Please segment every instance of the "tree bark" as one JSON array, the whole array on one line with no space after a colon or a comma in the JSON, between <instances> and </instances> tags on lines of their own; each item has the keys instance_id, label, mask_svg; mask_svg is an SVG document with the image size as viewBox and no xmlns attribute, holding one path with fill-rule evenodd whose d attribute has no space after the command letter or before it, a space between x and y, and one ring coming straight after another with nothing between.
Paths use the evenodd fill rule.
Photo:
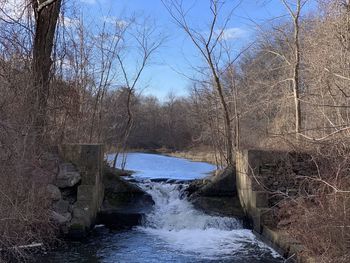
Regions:
<instances>
[{"instance_id":1,"label":"tree bark","mask_svg":"<svg viewBox=\"0 0 350 263\"><path fill-rule=\"evenodd\" d=\"M232 127L229 110L224 96L222 87L221 82L219 78L216 74L216 70L213 70L214 78L216 83L217 89L224 113L225 125L226 140L227 146L226 151L227 149L227 163L231 165L233 164L233 144Z\"/></svg>"},{"instance_id":2,"label":"tree bark","mask_svg":"<svg viewBox=\"0 0 350 263\"><path fill-rule=\"evenodd\" d=\"M300 1L298 0L297 8L297 12L295 16L294 17L294 45L295 49L294 53L295 59L295 63L293 69L293 92L295 108L295 130L297 138L298 138L301 131L301 124L302 126L301 119L300 97L299 72L300 72L300 64L301 60L300 55L300 48L299 33L300 29L299 25L299 21L301 5Z\"/></svg>"},{"instance_id":3,"label":"tree bark","mask_svg":"<svg viewBox=\"0 0 350 263\"><path fill-rule=\"evenodd\" d=\"M35 145L42 143L47 126L47 110L50 87L50 75L52 63L51 55L53 50L55 33L58 19L61 7L62 0L48 1L43 0L35 1L33 0L32 3L35 15L35 30L33 52L32 71L33 69L33 84L35 89L34 100L34 121L35 141Z\"/></svg>"},{"instance_id":4,"label":"tree bark","mask_svg":"<svg viewBox=\"0 0 350 263\"><path fill-rule=\"evenodd\" d=\"M294 54L293 73L292 80L293 96L294 100L295 120L295 129L296 137L298 140L301 130L302 122L301 117L300 94L300 76L299 76L301 60L300 51L301 51L300 46L300 18L302 6L301 0L296 0L296 9L294 12L289 3L285 0L281 0L287 9L293 21L293 27L294 33L293 38Z\"/></svg>"}]
</instances>

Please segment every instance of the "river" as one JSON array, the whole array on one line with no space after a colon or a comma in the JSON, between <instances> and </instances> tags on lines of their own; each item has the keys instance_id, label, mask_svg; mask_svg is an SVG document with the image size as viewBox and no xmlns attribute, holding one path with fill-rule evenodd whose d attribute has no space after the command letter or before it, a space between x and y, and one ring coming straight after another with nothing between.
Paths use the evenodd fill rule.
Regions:
<instances>
[{"instance_id":1,"label":"river","mask_svg":"<svg viewBox=\"0 0 350 263\"><path fill-rule=\"evenodd\" d=\"M60 262L75 263L79 262L94 263L102 263L123 262L127 263L180 262L191 262L212 263L216 262L239 263L272 263L283 262L282 258L274 251L256 238L251 230L244 229L241 222L234 218L211 216L195 210L182 193L187 180L205 177L216 168L208 163L192 162L184 159L151 154L132 153L128 155L126 169L136 171L132 178L153 197L155 204L153 211L147 214L142 225L131 230L125 231L111 231L102 226L97 226L89 238L83 242L69 242L63 247L40 258L35 262Z\"/></svg>"}]
</instances>

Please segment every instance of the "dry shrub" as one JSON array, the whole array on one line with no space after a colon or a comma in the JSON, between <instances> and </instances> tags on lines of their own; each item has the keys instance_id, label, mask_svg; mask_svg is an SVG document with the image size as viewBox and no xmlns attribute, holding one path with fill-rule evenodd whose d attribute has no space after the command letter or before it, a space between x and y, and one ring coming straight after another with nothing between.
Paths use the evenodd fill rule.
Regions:
<instances>
[{"instance_id":1,"label":"dry shrub","mask_svg":"<svg viewBox=\"0 0 350 263\"><path fill-rule=\"evenodd\" d=\"M338 194L326 195L308 199L302 198L298 199L295 204L287 203L280 211L285 218L289 214L289 226L285 227L287 231L299 241L310 251L311 255L316 256L319 262L350 262L350 193L336 193Z\"/></svg>"},{"instance_id":2,"label":"dry shrub","mask_svg":"<svg viewBox=\"0 0 350 263\"><path fill-rule=\"evenodd\" d=\"M9 258L15 258L23 260L27 255L26 251L22 249L18 249L18 246L23 246L35 243L43 243L47 244L53 240L55 236L55 227L50 221L50 202L46 189L48 178L46 172L38 167L19 164L11 167L2 167L0 174L1 179L0 192L0 248L2 252L0 255L0 259L5 260L9 260Z\"/></svg>"},{"instance_id":3,"label":"dry shrub","mask_svg":"<svg viewBox=\"0 0 350 263\"><path fill-rule=\"evenodd\" d=\"M53 180L57 167L57 161L54 155L44 154L34 155L32 148L29 144L24 145L20 130L8 129L0 130L0 171L0 251L0 260L7 261L14 258L21 262L30 254L28 250L17 248L20 246L24 246L36 243L43 243L48 244L55 239L56 228L50 221L50 209L51 203L47 191L47 185ZM27 149L25 155L23 149Z\"/></svg>"},{"instance_id":4,"label":"dry shrub","mask_svg":"<svg viewBox=\"0 0 350 263\"><path fill-rule=\"evenodd\" d=\"M50 201L46 189L48 183L52 180L56 164L54 159L41 151L39 146L35 144L33 139L35 136L33 123L34 109L33 96L35 90L32 84L31 64L24 54L15 52L11 54L8 48L8 54L1 54L0 74L0 190L0 262L15 258L21 263L30 252L23 249L18 249L18 246L24 246L34 243L43 243L47 244L54 239L56 227L50 222ZM42 136L41 144L50 136ZM0 38L0 46L4 44L4 39Z\"/></svg>"},{"instance_id":5,"label":"dry shrub","mask_svg":"<svg viewBox=\"0 0 350 263\"><path fill-rule=\"evenodd\" d=\"M299 241L306 246L311 255L317 257L317 262L350 262L350 181L349 170L350 172L349 154L346 146L342 146L334 142L326 147L319 147L313 157L314 161L318 168L318 175L313 177L305 177L302 185L307 185L310 191L306 192L294 199L285 201L281 203L278 213L280 217L279 227L286 230Z\"/></svg>"}]
</instances>

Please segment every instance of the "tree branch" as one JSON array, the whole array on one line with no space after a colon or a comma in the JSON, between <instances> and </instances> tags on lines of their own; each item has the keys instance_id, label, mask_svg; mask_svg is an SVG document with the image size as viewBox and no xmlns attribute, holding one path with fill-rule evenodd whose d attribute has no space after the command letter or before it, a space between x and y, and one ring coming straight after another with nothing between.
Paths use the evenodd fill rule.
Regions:
<instances>
[{"instance_id":1,"label":"tree branch","mask_svg":"<svg viewBox=\"0 0 350 263\"><path fill-rule=\"evenodd\" d=\"M55 2L57 1L55 0L48 0L44 2L40 4L39 5L39 0L38 3L37 11L38 13L40 12L46 7L54 3Z\"/></svg>"}]
</instances>

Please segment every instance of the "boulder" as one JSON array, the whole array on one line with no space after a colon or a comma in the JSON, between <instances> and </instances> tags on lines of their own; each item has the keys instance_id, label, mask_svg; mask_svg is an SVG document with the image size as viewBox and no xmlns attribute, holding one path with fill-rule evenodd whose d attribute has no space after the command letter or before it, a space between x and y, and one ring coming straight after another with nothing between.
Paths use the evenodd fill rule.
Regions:
<instances>
[{"instance_id":1,"label":"boulder","mask_svg":"<svg viewBox=\"0 0 350 263\"><path fill-rule=\"evenodd\" d=\"M189 189L190 195L195 194L201 196L206 196L208 197L213 196L217 197L218 196L237 196L236 183L236 178L235 169L232 167L228 167L217 175L212 176L208 178L209 180L203 180L191 183Z\"/></svg>"},{"instance_id":2,"label":"boulder","mask_svg":"<svg viewBox=\"0 0 350 263\"><path fill-rule=\"evenodd\" d=\"M191 183L186 190L189 199L194 206L196 208L208 214L214 215L225 216L232 216L240 218L244 218L244 213L241 207L237 193L236 186L236 180L235 169L232 167L228 167L220 173L201 180L196 180Z\"/></svg>"},{"instance_id":3,"label":"boulder","mask_svg":"<svg viewBox=\"0 0 350 263\"><path fill-rule=\"evenodd\" d=\"M130 208L130 206L134 207L138 207L143 209L152 207L155 204L151 196L139 187L133 183L129 182L118 176L113 177L104 177L105 193L105 201L103 207L107 207L114 209L118 209L126 207Z\"/></svg>"},{"instance_id":4,"label":"boulder","mask_svg":"<svg viewBox=\"0 0 350 263\"><path fill-rule=\"evenodd\" d=\"M62 199L53 203L53 210L58 213L63 214L67 213L69 210L70 205L69 201L67 201Z\"/></svg>"},{"instance_id":5,"label":"boulder","mask_svg":"<svg viewBox=\"0 0 350 263\"><path fill-rule=\"evenodd\" d=\"M61 226L64 225L68 224L72 218L72 216L69 212L61 214L54 211L52 211L51 215L51 219L56 223Z\"/></svg>"},{"instance_id":6,"label":"boulder","mask_svg":"<svg viewBox=\"0 0 350 263\"><path fill-rule=\"evenodd\" d=\"M136 185L123 179L119 176L113 176L110 174L104 176L105 194L105 198L98 216L98 223L103 224L110 228L119 229L129 228L135 225L139 224L144 214L148 212L153 208L154 202L151 196Z\"/></svg>"},{"instance_id":7,"label":"boulder","mask_svg":"<svg viewBox=\"0 0 350 263\"><path fill-rule=\"evenodd\" d=\"M80 174L74 165L70 163L64 163L59 166L59 172L57 176L55 185L60 188L65 188L72 187L79 183L81 179L81 175Z\"/></svg>"},{"instance_id":8,"label":"boulder","mask_svg":"<svg viewBox=\"0 0 350 263\"><path fill-rule=\"evenodd\" d=\"M57 186L50 184L48 185L47 186L47 192L49 196L49 198L53 201L58 201L62 199L62 195L60 190Z\"/></svg>"},{"instance_id":9,"label":"boulder","mask_svg":"<svg viewBox=\"0 0 350 263\"><path fill-rule=\"evenodd\" d=\"M217 197L204 197L197 196L190 198L191 203L193 204L195 208L202 211L207 214L217 216L236 217L242 219L245 217L243 209L241 207L238 197L223 197L225 196Z\"/></svg>"},{"instance_id":10,"label":"boulder","mask_svg":"<svg viewBox=\"0 0 350 263\"><path fill-rule=\"evenodd\" d=\"M211 181L210 176L209 178L193 180L189 185L186 190L187 195L190 196L193 194L198 193L196 192L209 182Z\"/></svg>"}]
</instances>

